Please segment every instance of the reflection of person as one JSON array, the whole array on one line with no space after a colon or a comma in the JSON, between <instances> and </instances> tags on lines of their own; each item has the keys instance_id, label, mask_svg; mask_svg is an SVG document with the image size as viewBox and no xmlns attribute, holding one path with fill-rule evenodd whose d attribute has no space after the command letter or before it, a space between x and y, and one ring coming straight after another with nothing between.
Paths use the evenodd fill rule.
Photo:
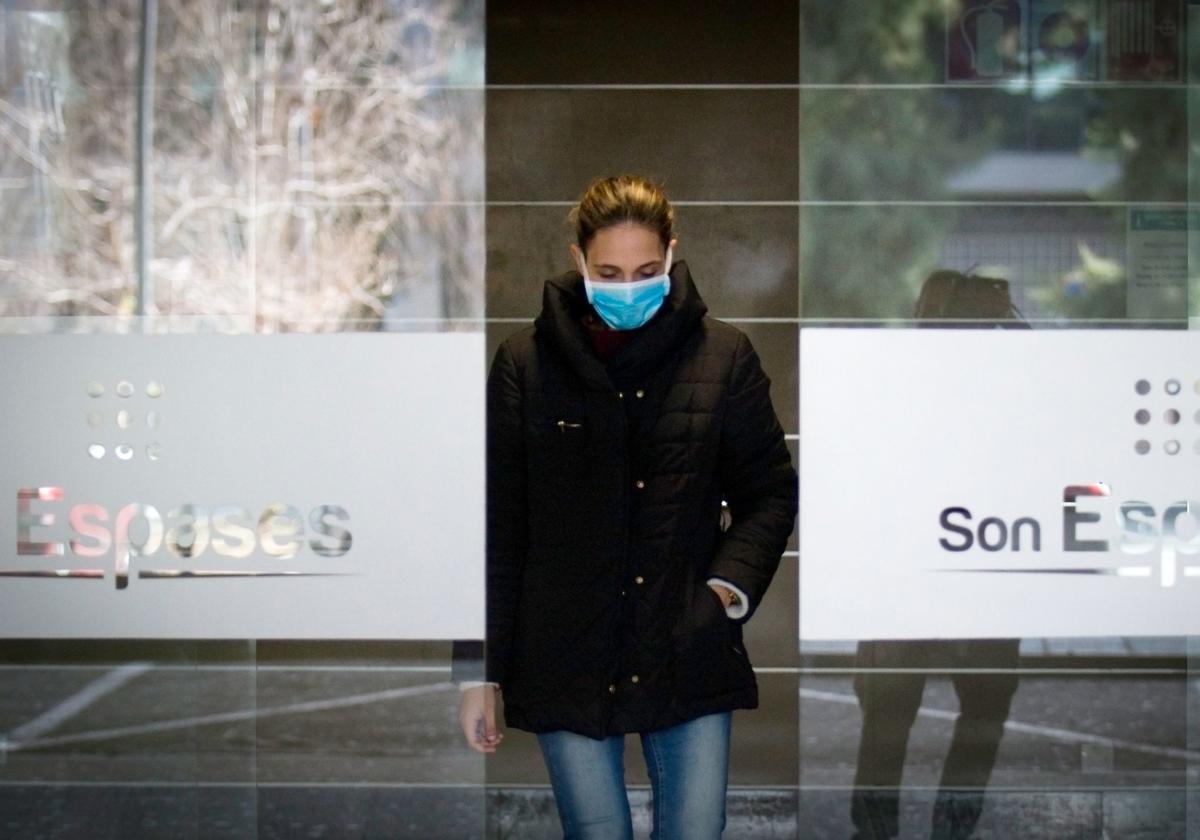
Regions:
<instances>
[{"instance_id":1,"label":"reflection of person","mask_svg":"<svg viewBox=\"0 0 1200 840\"><path fill-rule=\"evenodd\" d=\"M470 645L455 643L454 676L463 688L460 718L467 740L478 751L493 752L503 738L494 721L497 694L502 691L505 723L538 735L566 837L632 837L631 816L623 778L624 734L638 731L654 791L654 838L718 838L724 825L731 710L758 706L757 684L741 633L770 584L795 521L799 484L757 354L741 330L710 317L684 261L672 264L674 212L660 188L637 176L593 180L571 215L576 241L569 247L578 268L544 282L542 311L533 324L501 342L488 377L487 645L483 684L471 681Z\"/></svg>"},{"instance_id":2,"label":"reflection of person","mask_svg":"<svg viewBox=\"0 0 1200 840\"><path fill-rule=\"evenodd\" d=\"M855 666L861 669L853 681L863 720L852 799L852 817L860 839L897 837L899 829L899 791L909 735L920 706L928 669L973 669L951 672L951 680L960 705L934 805L931 837L940 840L971 837L983 810L984 792L990 778L1019 677L1011 670L1018 666L1019 639L982 639L974 640L865 641L858 644Z\"/></svg>"},{"instance_id":3,"label":"reflection of person","mask_svg":"<svg viewBox=\"0 0 1200 840\"><path fill-rule=\"evenodd\" d=\"M931 837L942 840L970 837L982 813L984 797L1017 684L1019 639L979 639L971 640L877 640L858 643L854 687L862 713L862 729L850 812L860 840L896 837L899 831L899 790L910 731L918 713L929 669L971 669L950 674L960 707L934 805ZM947 271L932 272L923 285L913 314L927 326L1029 328L1011 301L1007 281Z\"/></svg>"}]
</instances>

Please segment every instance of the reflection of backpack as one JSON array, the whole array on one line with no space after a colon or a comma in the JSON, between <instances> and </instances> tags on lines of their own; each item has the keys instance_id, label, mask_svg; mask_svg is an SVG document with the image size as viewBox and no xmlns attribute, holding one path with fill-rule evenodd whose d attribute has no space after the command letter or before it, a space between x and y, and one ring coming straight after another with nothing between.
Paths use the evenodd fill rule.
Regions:
<instances>
[{"instance_id":1,"label":"reflection of backpack","mask_svg":"<svg viewBox=\"0 0 1200 840\"><path fill-rule=\"evenodd\" d=\"M984 277L947 270L932 272L925 280L914 308L914 317L920 320L933 319L945 322L937 325L951 327L991 327L1030 328L1011 300L1008 280Z\"/></svg>"}]
</instances>

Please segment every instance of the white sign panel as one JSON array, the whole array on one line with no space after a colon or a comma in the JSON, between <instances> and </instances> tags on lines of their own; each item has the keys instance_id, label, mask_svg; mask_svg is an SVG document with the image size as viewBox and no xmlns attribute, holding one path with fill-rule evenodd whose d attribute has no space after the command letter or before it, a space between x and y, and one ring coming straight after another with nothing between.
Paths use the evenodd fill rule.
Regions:
<instances>
[{"instance_id":1,"label":"white sign panel","mask_svg":"<svg viewBox=\"0 0 1200 840\"><path fill-rule=\"evenodd\" d=\"M1182 331L1058 331L925 329L805 329L801 330L800 526L800 638L809 640L1176 635L1200 635L1200 334Z\"/></svg>"},{"instance_id":2,"label":"white sign panel","mask_svg":"<svg viewBox=\"0 0 1200 840\"><path fill-rule=\"evenodd\" d=\"M326 335L61 335L0 337L0 427L5 438L0 483L0 636L11 638L482 638L484 608L484 337L480 333L378 334Z\"/></svg>"}]
</instances>

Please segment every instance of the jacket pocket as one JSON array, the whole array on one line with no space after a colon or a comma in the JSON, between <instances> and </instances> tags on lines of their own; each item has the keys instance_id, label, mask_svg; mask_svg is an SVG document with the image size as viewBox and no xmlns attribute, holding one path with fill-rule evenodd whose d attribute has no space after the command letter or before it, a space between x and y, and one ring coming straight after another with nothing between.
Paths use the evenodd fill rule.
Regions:
<instances>
[{"instance_id":1,"label":"jacket pocket","mask_svg":"<svg viewBox=\"0 0 1200 840\"><path fill-rule=\"evenodd\" d=\"M528 420L527 435L528 442L534 449L534 454L546 457L560 457L580 454L587 443L589 430L582 417L577 415L556 413L533 417Z\"/></svg>"},{"instance_id":2,"label":"jacket pocket","mask_svg":"<svg viewBox=\"0 0 1200 840\"><path fill-rule=\"evenodd\" d=\"M703 581L693 586L690 598L673 629L674 686L676 697L685 701L728 693L754 683L753 670L743 647L718 595Z\"/></svg>"},{"instance_id":3,"label":"jacket pocket","mask_svg":"<svg viewBox=\"0 0 1200 840\"><path fill-rule=\"evenodd\" d=\"M589 428L582 417L576 414L558 413L548 413L530 418L527 422L527 464L531 495L529 500L535 514L552 512L564 506L577 504L579 490L589 473L590 453Z\"/></svg>"}]
</instances>

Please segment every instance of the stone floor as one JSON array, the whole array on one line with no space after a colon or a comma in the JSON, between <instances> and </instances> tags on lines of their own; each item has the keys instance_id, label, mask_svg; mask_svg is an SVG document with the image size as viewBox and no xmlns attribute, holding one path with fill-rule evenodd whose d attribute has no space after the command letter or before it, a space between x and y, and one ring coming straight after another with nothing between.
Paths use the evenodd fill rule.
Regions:
<instances>
[{"instance_id":1,"label":"stone floor","mask_svg":"<svg viewBox=\"0 0 1200 840\"><path fill-rule=\"evenodd\" d=\"M459 788L300 786L8 786L0 788L0 836L12 840L99 840L267 838L373 838L538 840L562 837L551 793L546 787ZM990 791L975 838L1021 838L1025 840L1163 840L1200 838L1200 802L1187 803L1183 790L1135 791L1084 790L1063 792ZM734 840L797 838L850 838L847 790L733 789L729 795L725 837ZM933 791L916 789L903 794L901 837L927 838ZM636 839L649 838L650 802L647 788L630 789Z\"/></svg>"}]
</instances>

